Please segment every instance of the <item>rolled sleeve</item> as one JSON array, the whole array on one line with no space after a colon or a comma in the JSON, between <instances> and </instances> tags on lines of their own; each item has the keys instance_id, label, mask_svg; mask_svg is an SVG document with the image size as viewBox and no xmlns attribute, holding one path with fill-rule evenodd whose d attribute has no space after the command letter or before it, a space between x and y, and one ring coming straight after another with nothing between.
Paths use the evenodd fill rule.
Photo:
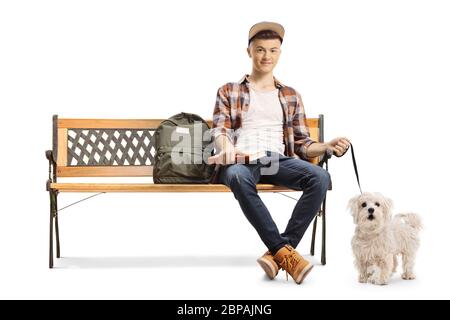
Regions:
<instances>
[{"instance_id":1,"label":"rolled sleeve","mask_svg":"<svg viewBox=\"0 0 450 320\"><path fill-rule=\"evenodd\" d=\"M306 155L306 151L308 147L312 144L317 142L310 138L310 134L306 122L306 116L302 100L300 94L296 92L297 101L292 123L293 127L294 139L294 152L301 158L305 160L312 159Z\"/></svg>"},{"instance_id":2,"label":"rolled sleeve","mask_svg":"<svg viewBox=\"0 0 450 320\"><path fill-rule=\"evenodd\" d=\"M213 139L215 139L221 135L225 135L232 143L233 135L233 131L231 128L231 114L229 98L227 84L218 89L216 99L213 115L213 122L211 132Z\"/></svg>"},{"instance_id":3,"label":"rolled sleeve","mask_svg":"<svg viewBox=\"0 0 450 320\"><path fill-rule=\"evenodd\" d=\"M298 151L296 152L300 157L301 158L305 160L310 160L311 158L312 157L308 157L306 154L307 149L311 144L316 143L316 142L310 139L309 139L303 143L300 147Z\"/></svg>"}]
</instances>

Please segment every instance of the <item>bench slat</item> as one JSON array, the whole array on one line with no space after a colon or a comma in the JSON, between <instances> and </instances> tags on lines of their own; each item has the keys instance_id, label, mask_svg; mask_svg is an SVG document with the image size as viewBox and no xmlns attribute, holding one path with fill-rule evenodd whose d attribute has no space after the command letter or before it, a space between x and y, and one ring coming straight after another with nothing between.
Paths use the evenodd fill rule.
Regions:
<instances>
[{"instance_id":1,"label":"bench slat","mask_svg":"<svg viewBox=\"0 0 450 320\"><path fill-rule=\"evenodd\" d=\"M138 183L51 183L49 188L63 192L230 192L230 189L226 186L222 184L156 184L150 183L146 184ZM257 190L263 192L289 192L294 190L270 184L257 184Z\"/></svg>"},{"instance_id":2,"label":"bench slat","mask_svg":"<svg viewBox=\"0 0 450 320\"><path fill-rule=\"evenodd\" d=\"M65 119L61 118L63 119L58 119L58 128L73 128L90 129L88 128L97 129L115 129L113 128L122 129L153 129L157 128L164 119L79 119L69 118Z\"/></svg>"},{"instance_id":3,"label":"bench slat","mask_svg":"<svg viewBox=\"0 0 450 320\"><path fill-rule=\"evenodd\" d=\"M152 176L153 172L153 166L76 166L72 167L57 167L57 173L58 177L141 177Z\"/></svg>"},{"instance_id":4,"label":"bench slat","mask_svg":"<svg viewBox=\"0 0 450 320\"><path fill-rule=\"evenodd\" d=\"M117 128L121 129L125 128L144 129L154 129L158 127L161 122L166 119L90 119L62 118L58 120L58 128L80 128L84 129L89 128L99 129L103 128L110 129ZM319 127L319 118L306 118L306 125L310 128L315 128ZM204 121L206 121L211 128L213 121L209 119Z\"/></svg>"}]
</instances>

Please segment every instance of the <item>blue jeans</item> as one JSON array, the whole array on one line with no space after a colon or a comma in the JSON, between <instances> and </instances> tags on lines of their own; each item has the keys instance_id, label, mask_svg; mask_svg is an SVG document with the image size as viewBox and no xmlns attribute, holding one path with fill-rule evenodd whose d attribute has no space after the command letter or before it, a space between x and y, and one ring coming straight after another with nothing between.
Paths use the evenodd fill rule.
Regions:
<instances>
[{"instance_id":1,"label":"blue jeans","mask_svg":"<svg viewBox=\"0 0 450 320\"><path fill-rule=\"evenodd\" d=\"M251 164L236 164L225 166L220 174L220 182L228 186L232 191L246 217L256 230L264 243L272 254L276 253L279 249L288 244L296 248L314 217L317 213L329 187L331 181L329 173L321 167L300 159L289 157L276 153L267 152L266 156ZM292 214L285 231L281 235L267 208L257 193L256 183L268 183L297 190L302 190L303 194L294 207ZM275 168L278 164L278 171L267 174L270 168Z\"/></svg>"}]
</instances>

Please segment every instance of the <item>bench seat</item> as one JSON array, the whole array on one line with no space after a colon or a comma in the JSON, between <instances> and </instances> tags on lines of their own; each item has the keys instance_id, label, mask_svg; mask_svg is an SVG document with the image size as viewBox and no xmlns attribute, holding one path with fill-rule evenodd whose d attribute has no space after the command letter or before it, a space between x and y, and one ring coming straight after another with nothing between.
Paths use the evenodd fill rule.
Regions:
<instances>
[{"instance_id":1,"label":"bench seat","mask_svg":"<svg viewBox=\"0 0 450 320\"><path fill-rule=\"evenodd\" d=\"M57 190L60 192L228 192L232 191L225 185L221 184L164 184L142 183L50 183L50 189ZM260 192L283 192L296 191L291 189L270 184L258 184L256 189Z\"/></svg>"}]
</instances>

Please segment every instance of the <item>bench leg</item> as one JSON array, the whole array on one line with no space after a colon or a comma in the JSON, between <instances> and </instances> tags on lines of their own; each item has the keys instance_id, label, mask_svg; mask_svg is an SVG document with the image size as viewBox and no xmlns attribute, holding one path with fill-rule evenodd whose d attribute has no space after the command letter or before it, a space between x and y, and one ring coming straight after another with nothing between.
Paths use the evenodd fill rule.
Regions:
<instances>
[{"instance_id":1,"label":"bench leg","mask_svg":"<svg viewBox=\"0 0 450 320\"><path fill-rule=\"evenodd\" d=\"M326 264L326 196L323 202L322 215L322 241L321 260L321 264L324 265Z\"/></svg>"},{"instance_id":2,"label":"bench leg","mask_svg":"<svg viewBox=\"0 0 450 320\"><path fill-rule=\"evenodd\" d=\"M321 257L321 264L324 265L326 264L326 198L325 198L322 204L322 206L320 210L319 215L322 219L322 238ZM314 220L312 234L310 253L313 257L315 253L315 245L316 235L318 216L316 216Z\"/></svg>"},{"instance_id":3,"label":"bench leg","mask_svg":"<svg viewBox=\"0 0 450 320\"><path fill-rule=\"evenodd\" d=\"M55 197L56 199L55 192L52 190L49 191L50 199L50 221L49 232L50 230L49 237L49 268L53 268L53 225L55 202Z\"/></svg>"},{"instance_id":4,"label":"bench leg","mask_svg":"<svg viewBox=\"0 0 450 320\"><path fill-rule=\"evenodd\" d=\"M58 214L58 207L57 196L57 192L55 195L55 223L56 241L56 257L59 258L60 258L60 244L59 233Z\"/></svg>"},{"instance_id":5,"label":"bench leg","mask_svg":"<svg viewBox=\"0 0 450 320\"><path fill-rule=\"evenodd\" d=\"M315 240L316 236L317 220L318 219L317 214L314 220L312 234L311 245L310 252L311 256L314 256L315 252Z\"/></svg>"}]
</instances>

